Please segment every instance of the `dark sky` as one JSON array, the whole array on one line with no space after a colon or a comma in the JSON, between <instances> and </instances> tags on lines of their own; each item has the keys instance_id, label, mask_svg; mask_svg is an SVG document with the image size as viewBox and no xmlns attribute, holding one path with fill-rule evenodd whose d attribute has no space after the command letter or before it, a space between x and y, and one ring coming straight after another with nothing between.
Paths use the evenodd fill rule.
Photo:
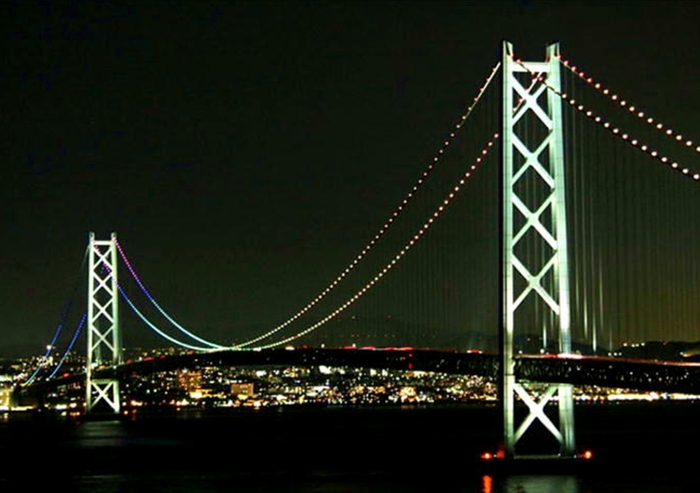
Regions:
<instances>
[{"instance_id":1,"label":"dark sky","mask_svg":"<svg viewBox=\"0 0 700 493\"><path fill-rule=\"evenodd\" d=\"M47 342L71 293L91 230L104 239L114 230L144 281L163 306L202 335L220 341L236 339L226 332L231 320L267 325L279 322L313 297L354 257L412 185L500 56L501 40L510 39L524 59L541 59L547 42L561 41L563 52L680 127L692 129L700 111L699 3L691 2L593 2L484 1L480 2L173 2L144 7L111 2L6 2L0 8L0 140L2 149L0 275L0 348L40 348Z\"/></svg>"}]
</instances>

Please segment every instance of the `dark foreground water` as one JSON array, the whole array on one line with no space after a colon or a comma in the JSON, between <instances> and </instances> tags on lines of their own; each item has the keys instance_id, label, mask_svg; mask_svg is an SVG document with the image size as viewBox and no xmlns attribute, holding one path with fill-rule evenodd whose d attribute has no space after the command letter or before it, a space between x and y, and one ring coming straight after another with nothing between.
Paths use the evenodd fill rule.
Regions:
<instances>
[{"instance_id":1,"label":"dark foreground water","mask_svg":"<svg viewBox=\"0 0 700 493\"><path fill-rule=\"evenodd\" d=\"M700 450L700 403L674 402L577 406L577 439L581 448L593 448L597 458L582 468L566 468L556 464L534 464L512 470L489 469L477 456L496 445L501 420L495 408L479 406L284 409L255 411L205 412L190 411L160 415L139 415L129 420L80 422L12 415L0 423L0 491L59 491L102 493L125 492L414 492L515 493L700 492Z\"/></svg>"}]
</instances>

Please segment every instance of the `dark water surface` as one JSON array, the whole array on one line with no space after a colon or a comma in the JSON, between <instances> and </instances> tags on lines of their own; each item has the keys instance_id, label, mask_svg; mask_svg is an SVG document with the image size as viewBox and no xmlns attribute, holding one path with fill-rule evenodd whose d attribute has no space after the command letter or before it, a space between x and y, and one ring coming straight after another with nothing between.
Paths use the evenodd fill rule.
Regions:
<instances>
[{"instance_id":1,"label":"dark water surface","mask_svg":"<svg viewBox=\"0 0 700 493\"><path fill-rule=\"evenodd\" d=\"M700 402L656 402L577 406L576 411L578 448L592 448L597 458L583 467L568 468L560 464L529 464L506 470L488 468L478 458L483 451L496 448L501 421L496 407L470 406L352 408L295 408L217 412L184 411L158 415L137 414L133 419L81 422L13 415L0 423L0 491L59 491L104 493L121 492L366 492L421 491L499 493L549 492L553 493L662 492L700 492L699 450L700 428Z\"/></svg>"}]
</instances>

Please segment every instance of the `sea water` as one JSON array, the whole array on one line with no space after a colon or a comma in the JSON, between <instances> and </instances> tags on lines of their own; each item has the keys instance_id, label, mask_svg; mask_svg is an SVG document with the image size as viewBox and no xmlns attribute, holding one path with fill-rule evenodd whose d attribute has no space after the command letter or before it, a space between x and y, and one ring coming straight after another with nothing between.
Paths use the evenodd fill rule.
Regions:
<instances>
[{"instance_id":1,"label":"sea water","mask_svg":"<svg viewBox=\"0 0 700 493\"><path fill-rule=\"evenodd\" d=\"M700 491L700 479L696 471L700 402L640 402L576 406L577 445L593 451L594 459L587 464L569 467L557 462L518 463L515 467L485 462L479 458L482 452L496 449L500 432L500 415L496 407L483 405L289 408L230 410L171 410L160 412L138 412L117 419L97 420L66 419L47 415L6 414L0 422L0 491L61 491L101 493L132 492L395 492L578 493Z\"/></svg>"}]
</instances>

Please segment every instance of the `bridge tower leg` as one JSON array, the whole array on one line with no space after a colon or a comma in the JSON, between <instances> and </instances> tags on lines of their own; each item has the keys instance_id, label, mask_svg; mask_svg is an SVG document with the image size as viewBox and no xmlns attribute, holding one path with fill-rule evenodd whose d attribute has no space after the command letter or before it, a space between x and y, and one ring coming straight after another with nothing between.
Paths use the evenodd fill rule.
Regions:
<instances>
[{"instance_id":1,"label":"bridge tower leg","mask_svg":"<svg viewBox=\"0 0 700 493\"><path fill-rule=\"evenodd\" d=\"M121 336L119 326L116 234L112 233L110 240L97 241L91 232L89 248L88 311L86 378L86 412L92 413L102 410L118 414L120 410L120 402L119 383L116 376L104 377L102 370L99 379L93 375L99 367L113 368L121 362L122 358Z\"/></svg>"},{"instance_id":2,"label":"bridge tower leg","mask_svg":"<svg viewBox=\"0 0 700 493\"><path fill-rule=\"evenodd\" d=\"M559 384L536 389L517 379L515 374L516 352L527 348L516 348L514 342L515 329L523 339L534 332L542 336L542 352L551 348L560 353L571 353L569 282L561 99L548 86L558 91L561 87L558 44L548 45L546 61L542 62L525 62L514 59L512 43L503 42L503 111L502 122L503 168L502 173L503 199L502 276L503 288L501 342L500 386L503 417L503 442L501 452L507 459L525 455L575 456L574 413L572 386ZM553 435L552 452L527 451L519 454L516 446L527 433L533 434L531 424L543 424L545 436ZM519 399L525 404L527 415L516 427L516 403ZM557 403L559 417L551 417L544 411L548 403ZM533 78L536 73L541 79Z\"/></svg>"}]
</instances>

